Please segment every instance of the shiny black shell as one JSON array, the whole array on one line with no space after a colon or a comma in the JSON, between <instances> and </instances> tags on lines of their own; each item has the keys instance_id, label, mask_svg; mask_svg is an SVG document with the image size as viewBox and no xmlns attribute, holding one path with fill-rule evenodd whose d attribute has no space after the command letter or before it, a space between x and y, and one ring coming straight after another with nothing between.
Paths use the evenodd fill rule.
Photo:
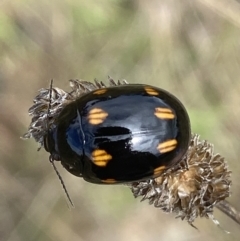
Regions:
<instances>
[{"instance_id":1,"label":"shiny black shell","mask_svg":"<svg viewBox=\"0 0 240 241\"><path fill-rule=\"evenodd\" d=\"M166 91L152 86L144 85L122 85L120 86L97 89L82 96L65 107L60 114L52 128L44 138L44 145L46 150L49 151L53 159L61 161L64 168L74 175L82 177L87 181L93 183L105 183L107 184L131 182L157 176L167 169L179 162L187 151L191 135L189 117L184 107L178 99Z\"/></svg>"}]
</instances>

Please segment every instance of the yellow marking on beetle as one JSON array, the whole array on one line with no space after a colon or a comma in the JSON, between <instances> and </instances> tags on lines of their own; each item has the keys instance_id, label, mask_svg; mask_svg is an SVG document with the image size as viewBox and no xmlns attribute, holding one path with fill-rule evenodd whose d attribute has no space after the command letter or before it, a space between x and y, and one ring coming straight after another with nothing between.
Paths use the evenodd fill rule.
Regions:
<instances>
[{"instance_id":1,"label":"yellow marking on beetle","mask_svg":"<svg viewBox=\"0 0 240 241\"><path fill-rule=\"evenodd\" d=\"M99 95L103 94L107 92L107 89L99 89L95 91L94 90L93 94Z\"/></svg>"},{"instance_id":2,"label":"yellow marking on beetle","mask_svg":"<svg viewBox=\"0 0 240 241\"><path fill-rule=\"evenodd\" d=\"M92 159L95 165L103 167L106 166L108 162L112 159L112 156L105 151L106 150L97 149L92 152Z\"/></svg>"},{"instance_id":3,"label":"yellow marking on beetle","mask_svg":"<svg viewBox=\"0 0 240 241\"><path fill-rule=\"evenodd\" d=\"M91 110L90 109L88 116L88 120L90 124L95 125L103 123L106 118L108 115L108 113L103 110L99 108L95 108Z\"/></svg>"},{"instance_id":4,"label":"yellow marking on beetle","mask_svg":"<svg viewBox=\"0 0 240 241\"><path fill-rule=\"evenodd\" d=\"M113 184L117 182L115 179L106 179L104 180L100 180L104 183L109 184Z\"/></svg>"},{"instance_id":5,"label":"yellow marking on beetle","mask_svg":"<svg viewBox=\"0 0 240 241\"><path fill-rule=\"evenodd\" d=\"M157 146L157 150L158 149L160 153L164 153L169 152L175 149L177 144L177 140L175 139L171 139L173 140L169 140L161 143Z\"/></svg>"},{"instance_id":6,"label":"yellow marking on beetle","mask_svg":"<svg viewBox=\"0 0 240 241\"><path fill-rule=\"evenodd\" d=\"M166 168L165 166L161 166L159 167L154 169L154 176L161 174Z\"/></svg>"},{"instance_id":7,"label":"yellow marking on beetle","mask_svg":"<svg viewBox=\"0 0 240 241\"><path fill-rule=\"evenodd\" d=\"M155 108L155 110L154 114L157 118L164 119L174 119L175 117L175 116L171 109L167 108L164 108L159 107Z\"/></svg>"},{"instance_id":8,"label":"yellow marking on beetle","mask_svg":"<svg viewBox=\"0 0 240 241\"><path fill-rule=\"evenodd\" d=\"M167 113L173 113L171 109L167 108L158 107L157 106L156 111Z\"/></svg>"},{"instance_id":9,"label":"yellow marking on beetle","mask_svg":"<svg viewBox=\"0 0 240 241\"><path fill-rule=\"evenodd\" d=\"M153 96L159 95L158 91L150 87L144 87L145 91L150 95L154 95Z\"/></svg>"}]
</instances>

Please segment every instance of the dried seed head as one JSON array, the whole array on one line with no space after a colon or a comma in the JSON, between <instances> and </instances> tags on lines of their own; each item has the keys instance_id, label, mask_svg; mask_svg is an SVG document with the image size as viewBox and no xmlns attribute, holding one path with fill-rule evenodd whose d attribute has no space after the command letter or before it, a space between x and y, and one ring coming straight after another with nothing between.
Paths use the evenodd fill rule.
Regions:
<instances>
[{"instance_id":1,"label":"dried seed head","mask_svg":"<svg viewBox=\"0 0 240 241\"><path fill-rule=\"evenodd\" d=\"M176 166L168 170L160 176L156 178L138 182L134 182L128 185L131 189L135 197L142 196L142 200L148 199L150 203L168 213L174 213L183 220L185 220L191 225L197 217L202 217L211 218L217 225L218 223L213 216L213 207L230 195L229 189L231 184L230 175L231 174L223 157L218 154L213 154L213 145L205 141L200 141L198 135L193 135L187 152L181 162ZM22 139L34 138L42 148L43 144L43 137L52 126L63 108L68 104L83 95L93 90L106 87L104 83L95 80L95 84L81 80L70 80L70 84L72 91L68 93L56 87L48 89L41 89L39 94L35 97L33 106L29 109L29 113L32 117L27 133L23 135ZM128 83L125 80L116 82L109 77L109 86L123 85Z\"/></svg>"},{"instance_id":2,"label":"dried seed head","mask_svg":"<svg viewBox=\"0 0 240 241\"><path fill-rule=\"evenodd\" d=\"M193 135L187 152L185 156L178 166L173 167L157 178L133 183L129 185L135 197L142 196L142 200L148 199L150 204L152 204L157 208L159 208L168 213L174 213L183 220L185 220L193 226L192 224L197 217L202 217L211 218L216 224L216 221L213 216L213 209L216 204L230 195L230 191L229 191L231 183L230 177L231 173L228 169L227 165L223 158L218 154L214 154L213 149L213 145L205 141L200 141L198 135Z\"/></svg>"}]
</instances>

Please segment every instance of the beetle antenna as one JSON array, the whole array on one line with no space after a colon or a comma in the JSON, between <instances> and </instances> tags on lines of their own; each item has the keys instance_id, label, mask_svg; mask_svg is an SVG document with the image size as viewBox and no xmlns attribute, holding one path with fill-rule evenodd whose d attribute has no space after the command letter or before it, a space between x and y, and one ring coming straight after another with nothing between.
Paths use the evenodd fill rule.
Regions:
<instances>
[{"instance_id":1,"label":"beetle antenna","mask_svg":"<svg viewBox=\"0 0 240 241\"><path fill-rule=\"evenodd\" d=\"M66 187L62 178L55 165L54 160L52 157L52 155L50 155L49 158L49 160L53 168L59 179L63 189L68 201L67 203L70 204L69 208L74 208L74 205L71 199ZM53 79L51 79L49 91L49 102L48 106L47 115L46 126L47 134L49 134L49 118L51 109L52 101L52 97L53 83Z\"/></svg>"},{"instance_id":2,"label":"beetle antenna","mask_svg":"<svg viewBox=\"0 0 240 241\"><path fill-rule=\"evenodd\" d=\"M67 198L67 199L69 202L72 208L74 208L74 205L72 200L71 199L66 187L62 178L55 165L54 161L51 156L50 154L49 160L55 171L60 181L63 188L65 194Z\"/></svg>"}]
</instances>

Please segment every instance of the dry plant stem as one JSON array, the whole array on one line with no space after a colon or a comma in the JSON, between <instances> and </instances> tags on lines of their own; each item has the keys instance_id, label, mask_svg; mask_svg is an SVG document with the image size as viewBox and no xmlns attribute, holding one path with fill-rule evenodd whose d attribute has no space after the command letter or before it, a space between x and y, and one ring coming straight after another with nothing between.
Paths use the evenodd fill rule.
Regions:
<instances>
[{"instance_id":1,"label":"dry plant stem","mask_svg":"<svg viewBox=\"0 0 240 241\"><path fill-rule=\"evenodd\" d=\"M233 220L237 223L240 224L240 211L236 210L228 201L224 200L220 202L215 205L216 207L217 208L224 213Z\"/></svg>"}]
</instances>

